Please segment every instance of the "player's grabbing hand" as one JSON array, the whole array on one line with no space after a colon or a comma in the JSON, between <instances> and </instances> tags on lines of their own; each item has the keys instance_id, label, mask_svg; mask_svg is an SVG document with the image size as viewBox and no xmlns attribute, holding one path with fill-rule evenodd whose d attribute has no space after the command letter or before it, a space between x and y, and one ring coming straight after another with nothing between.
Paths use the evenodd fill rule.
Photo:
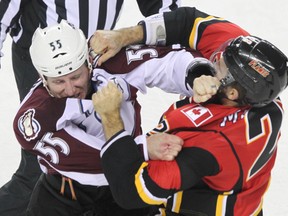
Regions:
<instances>
[{"instance_id":1,"label":"player's grabbing hand","mask_svg":"<svg viewBox=\"0 0 288 216\"><path fill-rule=\"evenodd\" d=\"M128 28L124 28L117 30L113 30L109 31L105 30L97 30L91 37L89 41L89 45L94 52L95 54L99 54L101 55L97 61L97 65L101 66L101 64L109 59L119 52L121 48L131 44L140 43L143 39L143 30L141 26L137 26Z\"/></svg>"},{"instance_id":2,"label":"player's grabbing hand","mask_svg":"<svg viewBox=\"0 0 288 216\"><path fill-rule=\"evenodd\" d=\"M184 142L181 138L175 135L168 134L164 133L157 133L159 134L154 134L148 137L147 140L148 151L149 155L149 159L154 160L163 160L170 161L175 159L175 158L181 150Z\"/></svg>"},{"instance_id":3,"label":"player's grabbing hand","mask_svg":"<svg viewBox=\"0 0 288 216\"><path fill-rule=\"evenodd\" d=\"M105 136L108 141L114 134L120 131L125 129L121 116L120 111L122 99L122 95L121 91L113 81L108 81L107 85L103 87L93 94L92 98L94 106L95 111L100 115L103 125ZM147 144L149 159L156 160L165 160L169 161L174 159L182 149L183 140L177 136L163 133L152 135L147 138Z\"/></svg>"}]
</instances>

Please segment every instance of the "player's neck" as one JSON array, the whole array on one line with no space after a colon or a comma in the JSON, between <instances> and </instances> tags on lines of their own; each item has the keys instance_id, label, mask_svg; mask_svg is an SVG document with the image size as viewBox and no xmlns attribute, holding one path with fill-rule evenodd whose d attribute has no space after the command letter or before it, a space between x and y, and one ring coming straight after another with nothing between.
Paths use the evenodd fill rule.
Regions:
<instances>
[{"instance_id":1,"label":"player's neck","mask_svg":"<svg viewBox=\"0 0 288 216\"><path fill-rule=\"evenodd\" d=\"M223 98L221 99L222 105L226 106L230 106L234 107L239 106L239 103L235 101L227 99L228 98Z\"/></svg>"}]
</instances>

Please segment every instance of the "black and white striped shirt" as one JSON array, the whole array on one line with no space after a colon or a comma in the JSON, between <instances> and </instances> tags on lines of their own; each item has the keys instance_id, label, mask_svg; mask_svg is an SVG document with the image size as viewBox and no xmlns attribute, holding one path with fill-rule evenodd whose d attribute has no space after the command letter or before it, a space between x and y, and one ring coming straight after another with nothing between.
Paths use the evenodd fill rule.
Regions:
<instances>
[{"instance_id":1,"label":"black and white striped shirt","mask_svg":"<svg viewBox=\"0 0 288 216\"><path fill-rule=\"evenodd\" d=\"M63 19L65 19L69 22L80 28L88 38L98 29L104 29L106 30L113 29L119 16L124 0L2 0L0 3L0 47L1 50L6 37L9 32L13 38L13 41L20 47L28 49L30 46L33 33L37 27L44 27L58 23ZM159 12L176 9L180 5L180 0L137 0L138 5L141 12L145 17Z\"/></svg>"}]
</instances>

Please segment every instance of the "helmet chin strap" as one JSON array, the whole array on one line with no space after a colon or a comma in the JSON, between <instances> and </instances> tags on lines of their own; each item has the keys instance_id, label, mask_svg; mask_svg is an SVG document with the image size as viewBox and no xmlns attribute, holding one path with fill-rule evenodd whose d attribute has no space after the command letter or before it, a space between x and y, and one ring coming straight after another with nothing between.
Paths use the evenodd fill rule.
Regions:
<instances>
[{"instance_id":1,"label":"helmet chin strap","mask_svg":"<svg viewBox=\"0 0 288 216\"><path fill-rule=\"evenodd\" d=\"M47 81L44 79L46 78L42 79L43 81L43 85L46 89L48 93L51 97L55 97L51 92L47 84Z\"/></svg>"},{"instance_id":2,"label":"helmet chin strap","mask_svg":"<svg viewBox=\"0 0 288 216\"><path fill-rule=\"evenodd\" d=\"M225 76L227 77L225 77L220 80L219 80L221 84L221 86L223 86L224 87L229 85L235 81L234 77L232 75L229 71L228 69L228 74Z\"/></svg>"},{"instance_id":3,"label":"helmet chin strap","mask_svg":"<svg viewBox=\"0 0 288 216\"><path fill-rule=\"evenodd\" d=\"M44 86L51 97L55 97L51 92L48 86L46 78L43 76L45 75L43 75L39 73L38 73L42 81L43 85Z\"/></svg>"},{"instance_id":4,"label":"helmet chin strap","mask_svg":"<svg viewBox=\"0 0 288 216\"><path fill-rule=\"evenodd\" d=\"M89 70L89 72L90 74L93 68L93 65L92 64L89 60L89 56L87 59L87 66Z\"/></svg>"}]
</instances>

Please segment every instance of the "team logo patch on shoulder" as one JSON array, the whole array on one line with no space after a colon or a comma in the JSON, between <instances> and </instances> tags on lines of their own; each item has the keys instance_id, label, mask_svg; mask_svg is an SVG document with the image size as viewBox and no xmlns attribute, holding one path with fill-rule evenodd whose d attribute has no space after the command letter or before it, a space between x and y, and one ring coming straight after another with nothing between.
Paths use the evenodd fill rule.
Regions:
<instances>
[{"instance_id":1,"label":"team logo patch on shoulder","mask_svg":"<svg viewBox=\"0 0 288 216\"><path fill-rule=\"evenodd\" d=\"M29 141L35 139L40 131L41 128L39 122L34 118L35 112L35 110L33 109L29 109L19 118L18 123L18 127L20 131L23 135L26 140Z\"/></svg>"},{"instance_id":2,"label":"team logo patch on shoulder","mask_svg":"<svg viewBox=\"0 0 288 216\"><path fill-rule=\"evenodd\" d=\"M182 109L181 112L185 114L193 123L196 127L200 126L202 124L213 116L209 109L204 107L200 105L195 105L195 106Z\"/></svg>"}]
</instances>

